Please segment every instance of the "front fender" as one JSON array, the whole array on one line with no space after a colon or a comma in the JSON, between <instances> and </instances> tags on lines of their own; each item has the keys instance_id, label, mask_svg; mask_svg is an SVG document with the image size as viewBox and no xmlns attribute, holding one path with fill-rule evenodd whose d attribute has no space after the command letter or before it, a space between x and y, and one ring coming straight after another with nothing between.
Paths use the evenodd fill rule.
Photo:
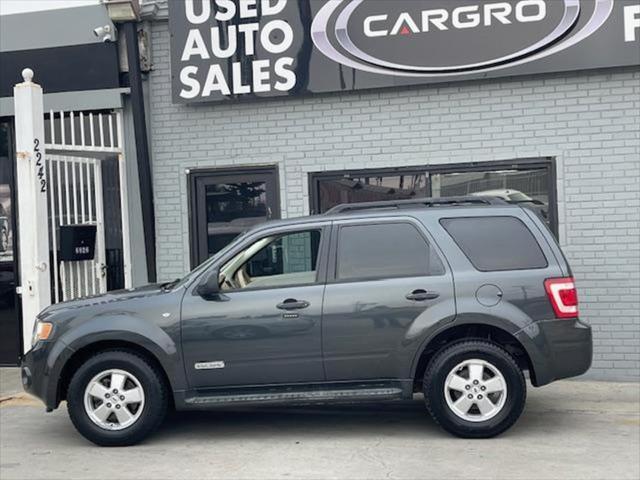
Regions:
<instances>
[{"instance_id":1,"label":"front fender","mask_svg":"<svg viewBox=\"0 0 640 480\"><path fill-rule=\"evenodd\" d=\"M106 316L96 316L67 331L60 337L60 341L75 352L100 342L121 342L135 345L148 351L157 359L169 379L173 391L184 389L184 377L180 350L178 346L179 340L179 327L175 328L171 335L159 325L148 320L127 314L113 314Z\"/></svg>"}]
</instances>

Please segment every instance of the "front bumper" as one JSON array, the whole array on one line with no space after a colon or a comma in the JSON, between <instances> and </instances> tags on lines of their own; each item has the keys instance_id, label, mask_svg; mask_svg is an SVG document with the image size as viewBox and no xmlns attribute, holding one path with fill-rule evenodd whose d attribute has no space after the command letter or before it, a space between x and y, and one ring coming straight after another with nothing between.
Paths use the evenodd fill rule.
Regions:
<instances>
[{"instance_id":1,"label":"front bumper","mask_svg":"<svg viewBox=\"0 0 640 480\"><path fill-rule=\"evenodd\" d=\"M533 347L527 349L532 365L532 381L535 386L541 386L560 379L578 376L586 372L591 367L593 347L591 327L577 319L556 319L534 322L515 335L523 344L528 344Z\"/></svg>"},{"instance_id":2,"label":"front bumper","mask_svg":"<svg viewBox=\"0 0 640 480\"><path fill-rule=\"evenodd\" d=\"M48 411L57 408L60 402L58 392L58 386L63 366L71 355L73 351L60 342L56 343L40 342L24 355L21 360L21 375L23 387L26 392L42 400Z\"/></svg>"}]
</instances>

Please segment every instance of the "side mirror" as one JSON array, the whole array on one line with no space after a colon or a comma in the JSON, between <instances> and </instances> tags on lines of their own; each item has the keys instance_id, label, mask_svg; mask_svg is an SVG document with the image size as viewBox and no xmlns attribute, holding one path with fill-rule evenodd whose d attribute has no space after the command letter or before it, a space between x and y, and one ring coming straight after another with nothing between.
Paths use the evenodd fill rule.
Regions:
<instances>
[{"instance_id":1,"label":"side mirror","mask_svg":"<svg viewBox=\"0 0 640 480\"><path fill-rule=\"evenodd\" d=\"M196 291L200 296L205 297L212 297L217 295L220 293L219 278L219 268L215 268L213 272L211 272L204 282L200 283L197 288Z\"/></svg>"}]
</instances>

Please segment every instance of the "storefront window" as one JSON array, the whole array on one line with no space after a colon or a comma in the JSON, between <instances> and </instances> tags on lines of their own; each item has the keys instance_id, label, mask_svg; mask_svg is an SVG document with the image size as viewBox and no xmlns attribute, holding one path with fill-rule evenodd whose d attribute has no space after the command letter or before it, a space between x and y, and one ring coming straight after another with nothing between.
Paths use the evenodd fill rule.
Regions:
<instances>
[{"instance_id":1,"label":"storefront window","mask_svg":"<svg viewBox=\"0 0 640 480\"><path fill-rule=\"evenodd\" d=\"M3 131L0 131L0 262L11 262L13 259L13 254L12 243L13 245L11 190L11 179L10 177L12 170L10 162L8 139L8 125L3 123L0 127Z\"/></svg>"},{"instance_id":2,"label":"storefront window","mask_svg":"<svg viewBox=\"0 0 640 480\"><path fill-rule=\"evenodd\" d=\"M413 172L400 175L393 173L386 174L382 173L366 175L345 175L340 178L323 180L319 182L320 213L338 204L390 200L407 199L427 196L427 177L425 172Z\"/></svg>"},{"instance_id":3,"label":"storefront window","mask_svg":"<svg viewBox=\"0 0 640 480\"><path fill-rule=\"evenodd\" d=\"M239 235L258 223L279 218L279 203L277 177L277 171L269 166L255 169L248 169L240 171L194 171L190 177L190 192L192 205L191 242L192 266L195 267L222 249Z\"/></svg>"},{"instance_id":4,"label":"storefront window","mask_svg":"<svg viewBox=\"0 0 640 480\"><path fill-rule=\"evenodd\" d=\"M16 300L16 264L13 249L14 237L15 233L12 225L15 212L15 206L12 202L13 175L14 151L12 142L13 138L11 123L0 118L0 365L13 365L17 363L20 350L20 325Z\"/></svg>"},{"instance_id":5,"label":"storefront window","mask_svg":"<svg viewBox=\"0 0 640 480\"><path fill-rule=\"evenodd\" d=\"M548 169L533 169L529 170L502 170L443 173L435 173L430 176L432 193L432 197L465 196L491 196L501 198L511 203L517 203L531 208L539 212L545 220L549 223L549 176Z\"/></svg>"},{"instance_id":6,"label":"storefront window","mask_svg":"<svg viewBox=\"0 0 640 480\"><path fill-rule=\"evenodd\" d=\"M237 183L210 184L205 187L209 252L210 256L225 246L239 234L255 224L268 218L266 202L266 187L264 182L241 182Z\"/></svg>"},{"instance_id":7,"label":"storefront window","mask_svg":"<svg viewBox=\"0 0 640 480\"><path fill-rule=\"evenodd\" d=\"M555 233L555 206L553 202L553 190L552 165L550 160L544 159L537 162L488 162L484 164L462 164L443 167L425 166L424 169L415 168L388 170L367 170L356 172L331 172L312 174L312 213L322 213L336 205L346 203L417 198L422 197L477 196L492 196L529 207L541 215Z\"/></svg>"}]
</instances>

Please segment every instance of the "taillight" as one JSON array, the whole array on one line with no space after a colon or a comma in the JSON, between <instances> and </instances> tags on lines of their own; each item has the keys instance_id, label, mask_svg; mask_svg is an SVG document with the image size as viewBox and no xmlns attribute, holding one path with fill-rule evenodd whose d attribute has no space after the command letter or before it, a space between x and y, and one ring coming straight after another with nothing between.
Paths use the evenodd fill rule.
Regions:
<instances>
[{"instance_id":1,"label":"taillight","mask_svg":"<svg viewBox=\"0 0 640 480\"><path fill-rule=\"evenodd\" d=\"M563 278L553 278L545 280L544 284L547 294L557 318L574 318L578 317L578 299L577 292L573 277L565 277Z\"/></svg>"}]
</instances>

